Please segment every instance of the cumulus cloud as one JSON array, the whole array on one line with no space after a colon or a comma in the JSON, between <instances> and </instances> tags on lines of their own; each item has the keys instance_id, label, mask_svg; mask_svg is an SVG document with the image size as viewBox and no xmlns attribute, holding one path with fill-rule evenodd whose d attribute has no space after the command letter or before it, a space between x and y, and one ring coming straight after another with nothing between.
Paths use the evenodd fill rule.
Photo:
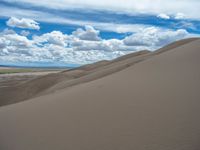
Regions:
<instances>
[{"instance_id":1,"label":"cumulus cloud","mask_svg":"<svg viewBox=\"0 0 200 150\"><path fill-rule=\"evenodd\" d=\"M38 23L35 21L31 19L27 19L25 18L19 19L15 17L11 17L6 23L8 26L12 27L23 28L30 29L34 29L39 30L40 28L39 23Z\"/></svg>"},{"instance_id":2,"label":"cumulus cloud","mask_svg":"<svg viewBox=\"0 0 200 150\"><path fill-rule=\"evenodd\" d=\"M39 45L43 45L45 43L52 44L60 46L64 46L66 45L66 41L68 37L68 35L64 35L62 32L58 31L51 31L53 32L42 34L44 35L38 36L34 36L33 39L34 42Z\"/></svg>"},{"instance_id":3,"label":"cumulus cloud","mask_svg":"<svg viewBox=\"0 0 200 150\"><path fill-rule=\"evenodd\" d=\"M169 18L171 17L166 14L162 13L156 16L159 18L166 19L171 19Z\"/></svg>"},{"instance_id":4,"label":"cumulus cloud","mask_svg":"<svg viewBox=\"0 0 200 150\"><path fill-rule=\"evenodd\" d=\"M79 28L71 34L75 35L74 36L82 40L94 41L98 41L102 39L99 37L99 31L94 29L92 26L85 26L85 30L84 30L80 28Z\"/></svg>"},{"instance_id":5,"label":"cumulus cloud","mask_svg":"<svg viewBox=\"0 0 200 150\"><path fill-rule=\"evenodd\" d=\"M154 27L149 27L151 28L146 28L145 30L141 30L140 32L133 34L127 37L123 40L125 45L132 46L146 46L150 49L153 49L158 48L164 45L174 41L179 40L184 38L189 37L190 34L185 30L184 29L180 29L175 31L171 30L166 30Z\"/></svg>"},{"instance_id":6,"label":"cumulus cloud","mask_svg":"<svg viewBox=\"0 0 200 150\"><path fill-rule=\"evenodd\" d=\"M122 52L109 48L109 41L105 40L97 41L90 41L81 39L77 37L72 34L70 35L64 34L59 31L51 31L53 32L43 34L39 36L33 36L32 39L28 39L26 36L15 33L10 34L5 32L0 32L0 61L3 62L38 62L65 63L69 63L84 64L93 62L98 61L104 59L111 59L125 54L129 52ZM79 41L81 44L72 44ZM86 45L89 44L89 46Z\"/></svg>"},{"instance_id":7,"label":"cumulus cloud","mask_svg":"<svg viewBox=\"0 0 200 150\"><path fill-rule=\"evenodd\" d=\"M31 46L32 45L32 41L28 40L25 36L21 36L17 34L7 34L9 35L5 35L4 38L9 41L9 46L15 46L19 48L20 47L27 48Z\"/></svg>"},{"instance_id":8,"label":"cumulus cloud","mask_svg":"<svg viewBox=\"0 0 200 150\"><path fill-rule=\"evenodd\" d=\"M33 55L32 48L33 47L35 47L32 45L32 41L23 36L19 35L15 33L16 34L0 34L0 58L1 62L4 61L10 62L9 61L14 59L18 59L18 62L20 62L20 59L23 60L26 58L32 58L32 53Z\"/></svg>"}]
</instances>

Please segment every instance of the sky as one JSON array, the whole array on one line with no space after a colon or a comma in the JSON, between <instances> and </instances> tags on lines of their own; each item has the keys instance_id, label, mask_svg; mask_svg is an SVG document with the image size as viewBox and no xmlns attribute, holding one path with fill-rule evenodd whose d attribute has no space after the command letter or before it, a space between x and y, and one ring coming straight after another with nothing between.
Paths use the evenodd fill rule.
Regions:
<instances>
[{"instance_id":1,"label":"sky","mask_svg":"<svg viewBox=\"0 0 200 150\"><path fill-rule=\"evenodd\" d=\"M109 60L130 53L142 50L149 50L153 51L167 44L181 39L200 36L200 15L199 11L200 5L200 0L123 0L49 0L0 0L0 65L47 66L76 66L91 63L102 60Z\"/></svg>"}]
</instances>

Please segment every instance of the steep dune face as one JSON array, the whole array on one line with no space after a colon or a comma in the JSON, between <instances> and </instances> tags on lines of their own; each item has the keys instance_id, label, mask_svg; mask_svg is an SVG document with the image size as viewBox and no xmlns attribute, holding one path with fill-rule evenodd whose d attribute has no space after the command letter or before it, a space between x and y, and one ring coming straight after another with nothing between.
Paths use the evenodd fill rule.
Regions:
<instances>
[{"instance_id":1,"label":"steep dune face","mask_svg":"<svg viewBox=\"0 0 200 150\"><path fill-rule=\"evenodd\" d=\"M48 93L59 90L77 85L91 81L101 78L122 70L133 65L145 60L146 59L150 56L151 52L147 51L140 51L142 52L138 52L124 56L123 56L112 61L111 61L105 65L101 65L100 67L87 71L87 74L71 80L63 80L63 81L56 84L43 92L42 94L44 93ZM67 72L68 73L71 71Z\"/></svg>"},{"instance_id":2,"label":"steep dune face","mask_svg":"<svg viewBox=\"0 0 200 150\"><path fill-rule=\"evenodd\" d=\"M68 149L73 150L81 149L92 150L109 150L113 149L126 150L197 150L200 146L200 121L199 117L200 109L200 71L199 67L200 61L200 40L196 39L187 43L174 48L139 62L124 69L99 79L73 87L69 89L65 89L27 101L13 105L5 106L0 108L0 149L5 150L15 149L16 150L42 150L46 149L51 150L64 150Z\"/></svg>"}]
</instances>

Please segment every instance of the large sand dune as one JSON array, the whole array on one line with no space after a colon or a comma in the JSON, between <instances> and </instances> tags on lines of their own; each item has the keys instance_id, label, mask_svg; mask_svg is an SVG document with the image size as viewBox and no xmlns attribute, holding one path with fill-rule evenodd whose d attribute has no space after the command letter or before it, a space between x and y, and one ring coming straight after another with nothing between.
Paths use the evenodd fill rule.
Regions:
<instances>
[{"instance_id":1,"label":"large sand dune","mask_svg":"<svg viewBox=\"0 0 200 150\"><path fill-rule=\"evenodd\" d=\"M29 100L14 104L0 107L0 150L198 150L200 146L200 71L199 67L200 61L200 39L187 39L169 45L155 52L142 51L142 52L128 55L109 62L105 61L91 65L84 66L77 69L49 75L31 81L23 85L29 89L41 86L41 92L36 91L23 99L27 98ZM20 93L11 95L17 98L20 97ZM18 101L11 100L11 104L23 100L19 98ZM4 104L7 104L4 99Z\"/></svg>"}]
</instances>

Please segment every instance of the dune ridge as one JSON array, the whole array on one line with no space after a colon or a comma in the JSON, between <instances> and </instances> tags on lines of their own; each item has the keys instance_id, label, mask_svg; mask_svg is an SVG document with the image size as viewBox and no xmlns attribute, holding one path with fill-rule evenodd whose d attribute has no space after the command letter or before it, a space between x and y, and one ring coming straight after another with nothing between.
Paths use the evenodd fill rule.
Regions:
<instances>
[{"instance_id":1,"label":"dune ridge","mask_svg":"<svg viewBox=\"0 0 200 150\"><path fill-rule=\"evenodd\" d=\"M78 68L60 72L60 73L51 74L37 78L23 84L11 87L1 88L0 89L0 95L1 99L0 102L0 106L6 105L23 101L34 97L39 96L53 92L57 92L56 91L61 89L66 88L83 83L98 79L111 74L122 70L135 64L145 60L149 58L172 49L186 44L193 41L197 40L197 38L192 38L190 39L186 39L172 43L154 52L151 52L146 50L137 52L120 57L111 61L101 61L96 63L83 66L79 67Z\"/></svg>"}]
</instances>

